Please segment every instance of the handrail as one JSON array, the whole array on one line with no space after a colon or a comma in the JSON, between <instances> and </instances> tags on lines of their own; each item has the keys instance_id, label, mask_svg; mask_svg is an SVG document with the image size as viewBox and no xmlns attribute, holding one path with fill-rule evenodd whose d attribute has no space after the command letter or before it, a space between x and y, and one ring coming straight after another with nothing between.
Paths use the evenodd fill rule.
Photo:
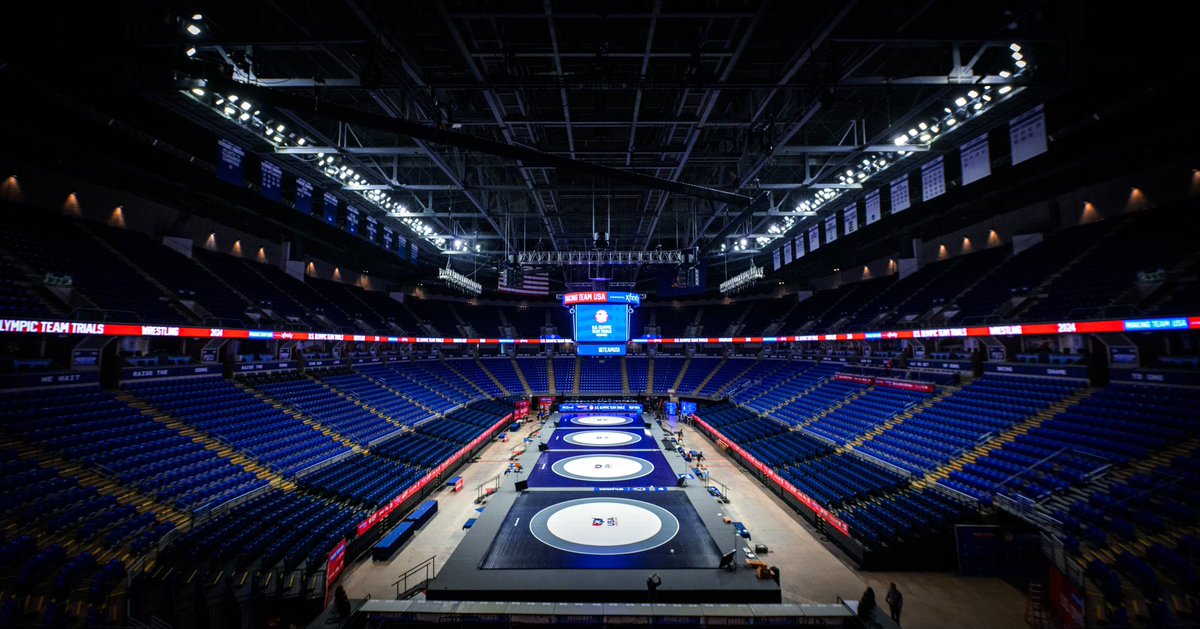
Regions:
<instances>
[{"instance_id":1,"label":"handrail","mask_svg":"<svg viewBox=\"0 0 1200 629\"><path fill-rule=\"evenodd\" d=\"M411 590L423 587L435 578L436 572L436 554L426 559L407 571L400 575L397 580L392 585L396 591L396 600L402 599L404 594L409 594ZM409 578L417 574L419 572L423 572L424 576L419 585L414 585L412 589L409 586ZM403 583L404 589L400 588Z\"/></svg>"}]
</instances>

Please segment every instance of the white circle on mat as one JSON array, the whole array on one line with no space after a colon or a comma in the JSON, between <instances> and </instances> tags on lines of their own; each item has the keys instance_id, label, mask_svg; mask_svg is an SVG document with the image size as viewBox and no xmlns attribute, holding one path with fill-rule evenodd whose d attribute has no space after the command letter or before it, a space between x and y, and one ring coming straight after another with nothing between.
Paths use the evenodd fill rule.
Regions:
<instances>
[{"instance_id":1,"label":"white circle on mat","mask_svg":"<svg viewBox=\"0 0 1200 629\"><path fill-rule=\"evenodd\" d=\"M586 416L574 418L572 421L577 424L591 426L611 426L631 424L633 420L627 417L596 415L598 416Z\"/></svg>"},{"instance_id":2,"label":"white circle on mat","mask_svg":"<svg viewBox=\"0 0 1200 629\"><path fill-rule=\"evenodd\" d=\"M584 456L570 459L562 465L564 471L576 476L599 479L609 479L619 477L628 477L635 478L649 473L652 469L645 469L639 460L628 457L600 456Z\"/></svg>"},{"instance_id":3,"label":"white circle on mat","mask_svg":"<svg viewBox=\"0 0 1200 629\"><path fill-rule=\"evenodd\" d=\"M640 436L629 432L607 431L588 431L567 436L567 441L576 445L606 447L627 445L636 442L640 440Z\"/></svg>"},{"instance_id":4,"label":"white circle on mat","mask_svg":"<svg viewBox=\"0 0 1200 629\"><path fill-rule=\"evenodd\" d=\"M605 547L629 545L644 541L656 535L663 527L662 519L655 513L641 506L615 502L594 502L568 506L552 514L546 521L547 530L559 539L581 545Z\"/></svg>"}]
</instances>

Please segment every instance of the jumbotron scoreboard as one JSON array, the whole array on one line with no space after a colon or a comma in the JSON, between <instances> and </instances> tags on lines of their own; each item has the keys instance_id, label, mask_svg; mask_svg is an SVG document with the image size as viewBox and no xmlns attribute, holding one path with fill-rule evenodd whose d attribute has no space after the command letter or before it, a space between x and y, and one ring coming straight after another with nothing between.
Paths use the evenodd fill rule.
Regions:
<instances>
[{"instance_id":1,"label":"jumbotron scoreboard","mask_svg":"<svg viewBox=\"0 0 1200 629\"><path fill-rule=\"evenodd\" d=\"M582 356L620 356L626 354L627 344L630 340L630 316L632 309L640 305L641 295L634 293L595 291L570 293L563 295L563 305L569 309L574 319L574 339L577 345L577 353Z\"/></svg>"}]
</instances>

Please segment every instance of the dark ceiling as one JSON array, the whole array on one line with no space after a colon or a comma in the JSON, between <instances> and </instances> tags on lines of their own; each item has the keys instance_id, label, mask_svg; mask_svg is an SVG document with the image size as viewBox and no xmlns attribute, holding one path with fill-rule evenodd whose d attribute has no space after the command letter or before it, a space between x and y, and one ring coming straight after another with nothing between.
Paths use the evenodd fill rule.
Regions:
<instances>
[{"instance_id":1,"label":"dark ceiling","mask_svg":"<svg viewBox=\"0 0 1200 629\"><path fill-rule=\"evenodd\" d=\"M1013 88L991 111L960 126L985 131L1034 104L1085 92L1110 58L1096 40L1136 24L1157 24L1158 17L1112 19L1079 1L691 1L633 0L621 2L516 1L262 0L219 2L126 2L125 11L60 23L48 14L30 18L32 32L61 33L37 60L9 54L10 70L36 82L58 71L54 86L104 75L163 113L190 121L196 147L217 135L235 138L294 173L318 177L317 155L298 152L297 137L308 147L333 147L340 160L438 234L475 244L489 261L504 252L591 250L594 231L609 232L610 249L634 251L700 248L711 261L766 259L790 219L790 234L819 218L794 215L797 206L831 185L840 198L818 209L827 213L873 188L836 188L845 169L885 157L892 163L878 178L891 179L963 140L924 143L899 164L893 139L922 120L931 120L970 88ZM263 104L262 121L286 125L288 138L279 144L212 106L215 98L233 92L230 82L255 83L241 92ZM126 121L152 134L185 133L152 114ZM1000 70L1016 70L1009 45L1018 41L1030 66L1006 78ZM443 136L422 139L405 130L414 126ZM491 141L473 148L455 133ZM747 251L720 250L747 237ZM1060 105L1064 125L1080 112ZM184 30L198 12L198 36ZM190 93L190 85L207 88L202 98ZM528 149L523 155L498 149L502 146Z\"/></svg>"}]
</instances>

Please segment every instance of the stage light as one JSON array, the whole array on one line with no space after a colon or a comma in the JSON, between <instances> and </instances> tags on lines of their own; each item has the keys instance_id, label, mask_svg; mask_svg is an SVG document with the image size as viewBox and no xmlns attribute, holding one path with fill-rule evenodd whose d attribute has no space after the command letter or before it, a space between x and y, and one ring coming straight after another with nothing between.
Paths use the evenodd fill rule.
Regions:
<instances>
[{"instance_id":1,"label":"stage light","mask_svg":"<svg viewBox=\"0 0 1200 629\"><path fill-rule=\"evenodd\" d=\"M917 129L911 127L908 131L908 135L911 137L915 137L919 134L918 133Z\"/></svg>"},{"instance_id":2,"label":"stage light","mask_svg":"<svg viewBox=\"0 0 1200 629\"><path fill-rule=\"evenodd\" d=\"M898 146L906 144L908 140L907 136L901 135L894 138L894 144Z\"/></svg>"},{"instance_id":3,"label":"stage light","mask_svg":"<svg viewBox=\"0 0 1200 629\"><path fill-rule=\"evenodd\" d=\"M297 139L297 144L301 146L302 146L306 143L306 139L303 137L301 137Z\"/></svg>"},{"instance_id":4,"label":"stage light","mask_svg":"<svg viewBox=\"0 0 1200 629\"><path fill-rule=\"evenodd\" d=\"M198 25L193 24L189 24L186 28L187 32L194 36L197 36L202 32Z\"/></svg>"},{"instance_id":5,"label":"stage light","mask_svg":"<svg viewBox=\"0 0 1200 629\"><path fill-rule=\"evenodd\" d=\"M229 95L228 100L231 102L237 102L240 98L236 95Z\"/></svg>"},{"instance_id":6,"label":"stage light","mask_svg":"<svg viewBox=\"0 0 1200 629\"><path fill-rule=\"evenodd\" d=\"M276 131L280 133L284 132L285 128L284 124L280 124L276 126Z\"/></svg>"},{"instance_id":7,"label":"stage light","mask_svg":"<svg viewBox=\"0 0 1200 629\"><path fill-rule=\"evenodd\" d=\"M204 96L206 92L202 89L197 87L198 88L192 88L191 91L194 95L199 96Z\"/></svg>"},{"instance_id":8,"label":"stage light","mask_svg":"<svg viewBox=\"0 0 1200 629\"><path fill-rule=\"evenodd\" d=\"M981 102L977 102L973 107L973 109L977 111L983 108L983 103Z\"/></svg>"},{"instance_id":9,"label":"stage light","mask_svg":"<svg viewBox=\"0 0 1200 629\"><path fill-rule=\"evenodd\" d=\"M948 126L953 126L957 123L956 119L952 118L950 118L946 120L947 127Z\"/></svg>"},{"instance_id":10,"label":"stage light","mask_svg":"<svg viewBox=\"0 0 1200 629\"><path fill-rule=\"evenodd\" d=\"M1012 76L1011 72L1010 72L1006 70L1002 70L998 72L998 75L1003 78L1008 78Z\"/></svg>"},{"instance_id":11,"label":"stage light","mask_svg":"<svg viewBox=\"0 0 1200 629\"><path fill-rule=\"evenodd\" d=\"M276 143L280 143L281 145L284 141L284 138L280 136L276 135L273 139Z\"/></svg>"},{"instance_id":12,"label":"stage light","mask_svg":"<svg viewBox=\"0 0 1200 629\"><path fill-rule=\"evenodd\" d=\"M247 113L242 113L239 117L240 120L245 121L249 120L251 114Z\"/></svg>"},{"instance_id":13,"label":"stage light","mask_svg":"<svg viewBox=\"0 0 1200 629\"><path fill-rule=\"evenodd\" d=\"M918 128L923 131L928 129L928 127L926 123L923 122L919 123Z\"/></svg>"},{"instance_id":14,"label":"stage light","mask_svg":"<svg viewBox=\"0 0 1200 629\"><path fill-rule=\"evenodd\" d=\"M1012 43L1009 48L1014 52L1018 52L1022 49L1020 45L1016 43Z\"/></svg>"},{"instance_id":15,"label":"stage light","mask_svg":"<svg viewBox=\"0 0 1200 629\"><path fill-rule=\"evenodd\" d=\"M1018 61L1023 59L1023 55L1019 52L1015 52L1011 55L1013 59Z\"/></svg>"},{"instance_id":16,"label":"stage light","mask_svg":"<svg viewBox=\"0 0 1200 629\"><path fill-rule=\"evenodd\" d=\"M741 238L739 242L740 246L744 247L747 245L747 241L745 238Z\"/></svg>"},{"instance_id":17,"label":"stage light","mask_svg":"<svg viewBox=\"0 0 1200 629\"><path fill-rule=\"evenodd\" d=\"M965 106L967 102L966 98L962 97L958 97L954 102L956 106L961 107Z\"/></svg>"},{"instance_id":18,"label":"stage light","mask_svg":"<svg viewBox=\"0 0 1200 629\"><path fill-rule=\"evenodd\" d=\"M854 171L849 169L845 173L847 177L851 177L854 175Z\"/></svg>"},{"instance_id":19,"label":"stage light","mask_svg":"<svg viewBox=\"0 0 1200 629\"><path fill-rule=\"evenodd\" d=\"M980 93L974 90L972 90L968 92L968 97L973 99L978 97Z\"/></svg>"},{"instance_id":20,"label":"stage light","mask_svg":"<svg viewBox=\"0 0 1200 629\"><path fill-rule=\"evenodd\" d=\"M225 114L225 115L230 116L236 113L236 109L232 107L226 106L223 110Z\"/></svg>"},{"instance_id":21,"label":"stage light","mask_svg":"<svg viewBox=\"0 0 1200 629\"><path fill-rule=\"evenodd\" d=\"M1027 66L1027 62L1023 60L1020 60L1016 61L1015 65L1020 68L1024 68Z\"/></svg>"},{"instance_id":22,"label":"stage light","mask_svg":"<svg viewBox=\"0 0 1200 629\"><path fill-rule=\"evenodd\" d=\"M242 110L246 111L250 110L252 106L250 102L248 101L243 100L240 106Z\"/></svg>"},{"instance_id":23,"label":"stage light","mask_svg":"<svg viewBox=\"0 0 1200 629\"><path fill-rule=\"evenodd\" d=\"M185 52L186 56L190 58L192 57L196 54L197 50L195 47L189 47Z\"/></svg>"},{"instance_id":24,"label":"stage light","mask_svg":"<svg viewBox=\"0 0 1200 629\"><path fill-rule=\"evenodd\" d=\"M1007 85L1002 87L998 90L998 93L1002 95L1006 94L1012 90L1012 87Z\"/></svg>"}]
</instances>

